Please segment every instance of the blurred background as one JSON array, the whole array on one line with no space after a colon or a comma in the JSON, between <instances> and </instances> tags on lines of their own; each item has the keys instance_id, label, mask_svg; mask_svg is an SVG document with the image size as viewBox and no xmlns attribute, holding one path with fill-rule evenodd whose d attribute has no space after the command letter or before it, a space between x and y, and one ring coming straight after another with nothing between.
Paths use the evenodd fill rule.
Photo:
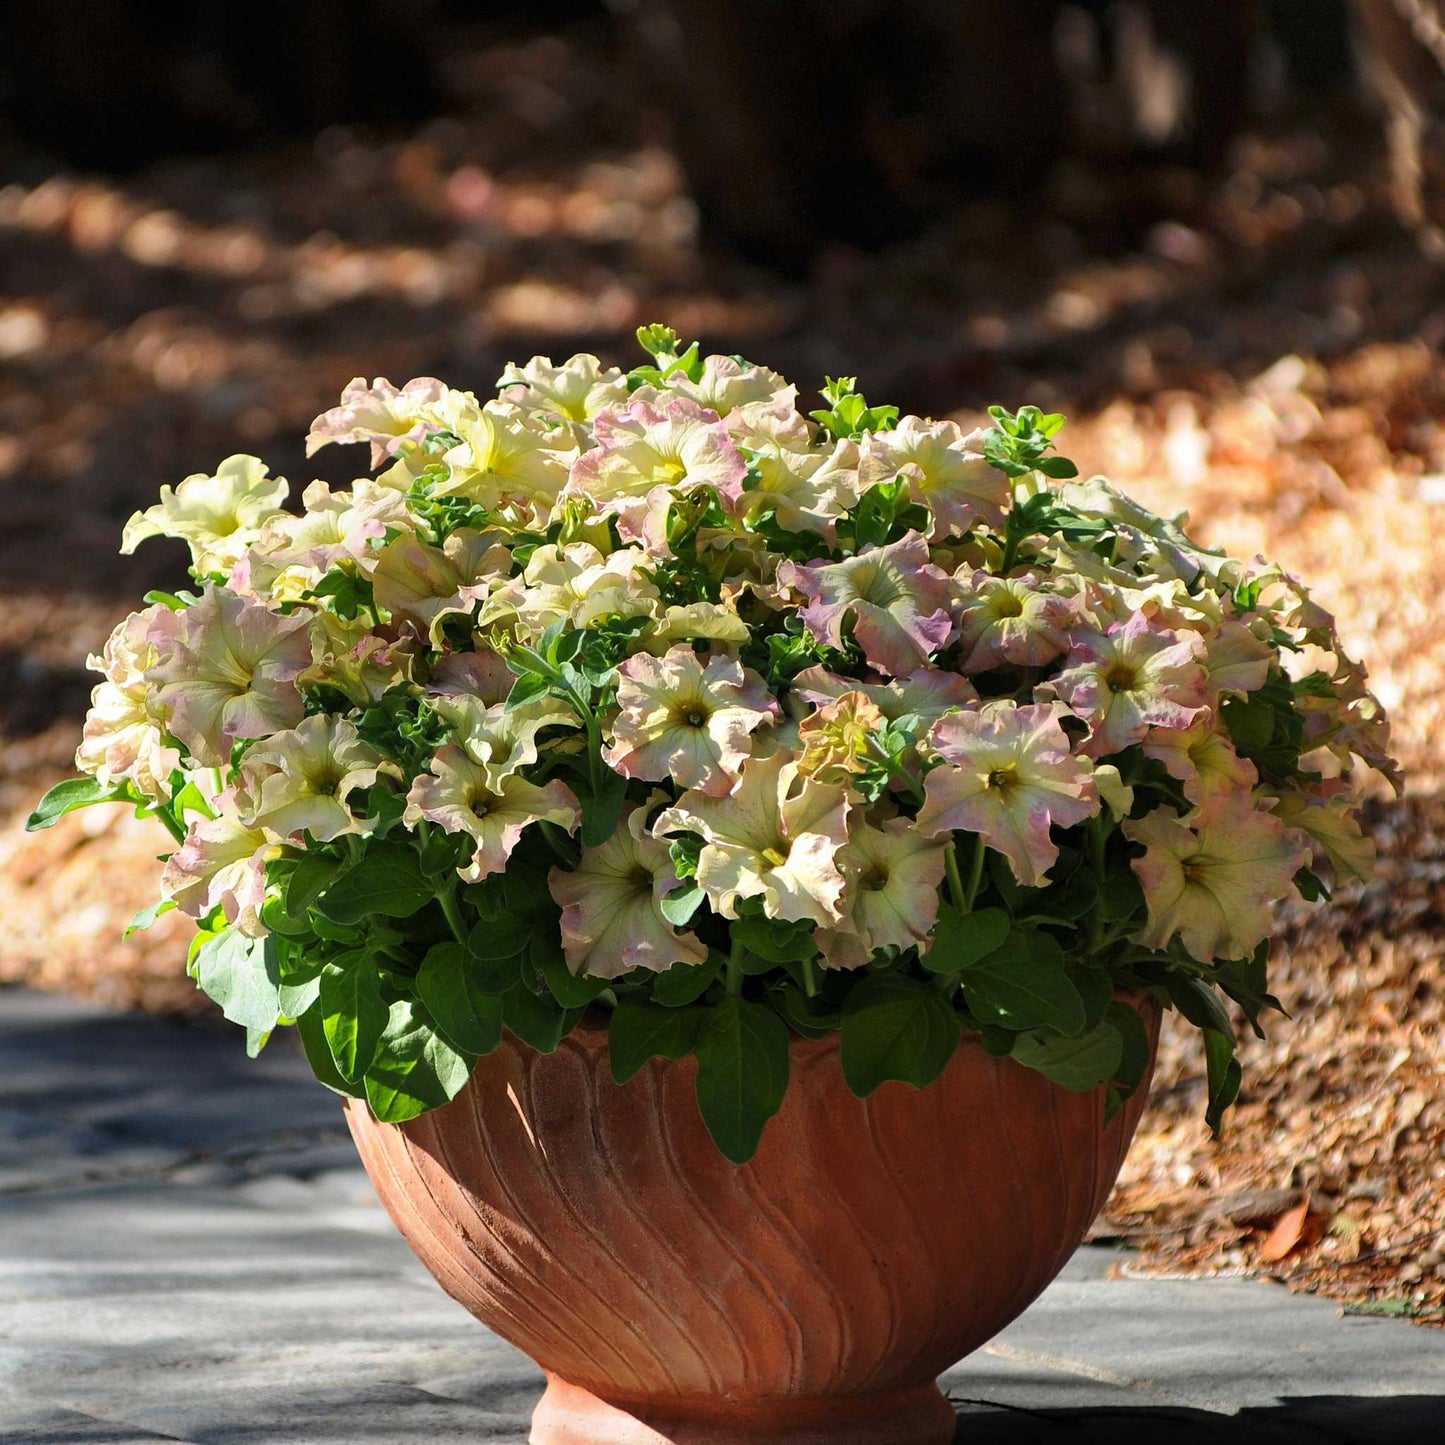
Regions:
<instances>
[{"instance_id":1,"label":"blurred background","mask_svg":"<svg viewBox=\"0 0 1445 1445\"><path fill-rule=\"evenodd\" d=\"M1252 0L1060 3L1056 0L566 0L546 6L449 0L256 0L241 8L139 0L9 0L0 13L0 980L173 1014L208 1008L184 976L185 928L174 915L122 945L125 922L153 899L160 829L98 808L28 839L19 824L44 788L67 773L92 683L84 661L147 588L181 581L184 555L168 542L119 558L120 526L158 490L239 450L260 453L299 490L313 474L344 484L362 464L344 448L303 460L306 425L353 376L436 374L461 387L489 388L507 359L587 349L629 365L634 327L654 319L779 368L805 386L855 372L871 400L969 420L991 402L1066 410L1063 451L1163 511L1188 507L1200 539L1275 557L1312 581L1393 714L1410 792L1371 805L1380 874L1321 913L1286 917L1275 959L1289 1020L1245 1049L1246 1091L1220 1144L1202 1129L1202 1061L1167 1038L1154 1103L1102 1230L1144 1246L1132 1270L1262 1272L1376 1312L1445 1319L1445 975L1445 360L1445 4L1440 0Z\"/></svg>"}]
</instances>

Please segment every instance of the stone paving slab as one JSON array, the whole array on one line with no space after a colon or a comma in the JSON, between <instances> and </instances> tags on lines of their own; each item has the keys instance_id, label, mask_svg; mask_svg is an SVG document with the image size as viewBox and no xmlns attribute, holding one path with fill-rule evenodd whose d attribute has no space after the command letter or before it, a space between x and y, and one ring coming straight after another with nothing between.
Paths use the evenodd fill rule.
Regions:
<instances>
[{"instance_id":1,"label":"stone paving slab","mask_svg":"<svg viewBox=\"0 0 1445 1445\"><path fill-rule=\"evenodd\" d=\"M206 1445L427 1445L482 1441L522 1445L542 1377L529 1360L473 1321L435 1286L392 1229L355 1160L333 1097L310 1081L302 1058L279 1050L248 1062L233 1032L112 1015L69 1001L0 989L0 1445L139 1445L164 1439ZM1382 1319L1340 1318L1334 1305L1248 1281L1115 1280L1112 1251L1084 1248L1032 1310L943 1378L960 1414L959 1445L1216 1445L1428 1445L1445 1440L1445 1335Z\"/></svg>"}]
</instances>

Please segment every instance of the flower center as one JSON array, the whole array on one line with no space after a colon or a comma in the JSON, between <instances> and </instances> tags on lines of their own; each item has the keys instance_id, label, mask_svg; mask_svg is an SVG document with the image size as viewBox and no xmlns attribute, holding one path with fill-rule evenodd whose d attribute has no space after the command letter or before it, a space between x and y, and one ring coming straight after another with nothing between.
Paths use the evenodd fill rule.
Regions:
<instances>
[{"instance_id":1,"label":"flower center","mask_svg":"<svg viewBox=\"0 0 1445 1445\"><path fill-rule=\"evenodd\" d=\"M1203 882L1207 870L1201 859L1196 855L1181 860L1181 870L1187 883L1197 885Z\"/></svg>"},{"instance_id":2,"label":"flower center","mask_svg":"<svg viewBox=\"0 0 1445 1445\"><path fill-rule=\"evenodd\" d=\"M888 883L888 874L880 868L874 868L862 875L858 881L858 886L863 890L876 892L885 890Z\"/></svg>"},{"instance_id":3,"label":"flower center","mask_svg":"<svg viewBox=\"0 0 1445 1445\"><path fill-rule=\"evenodd\" d=\"M1017 768L1013 766L1008 766L994 769L988 773L986 780L986 787L991 790L1007 790L1017 783Z\"/></svg>"},{"instance_id":4,"label":"flower center","mask_svg":"<svg viewBox=\"0 0 1445 1445\"><path fill-rule=\"evenodd\" d=\"M1137 673L1133 666L1124 662L1114 662L1103 677L1105 682L1111 692L1117 694L1132 691L1137 685Z\"/></svg>"},{"instance_id":5,"label":"flower center","mask_svg":"<svg viewBox=\"0 0 1445 1445\"><path fill-rule=\"evenodd\" d=\"M1014 617L1022 616L1024 611L1023 601L1011 592L1001 592L990 601L989 610L994 619L1001 620Z\"/></svg>"},{"instance_id":6,"label":"flower center","mask_svg":"<svg viewBox=\"0 0 1445 1445\"><path fill-rule=\"evenodd\" d=\"M760 856L770 867L775 868L783 866L787 860L786 854L777 848L770 847L762 850Z\"/></svg>"}]
</instances>

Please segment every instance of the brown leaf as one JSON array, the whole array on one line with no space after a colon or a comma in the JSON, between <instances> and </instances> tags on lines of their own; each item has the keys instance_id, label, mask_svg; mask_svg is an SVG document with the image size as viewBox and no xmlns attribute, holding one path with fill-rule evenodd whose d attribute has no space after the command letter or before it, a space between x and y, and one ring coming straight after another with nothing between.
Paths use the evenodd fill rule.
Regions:
<instances>
[{"instance_id":1,"label":"brown leaf","mask_svg":"<svg viewBox=\"0 0 1445 1445\"><path fill-rule=\"evenodd\" d=\"M1310 1209L1310 1200L1307 1194L1300 1202L1281 1216L1260 1248L1258 1259L1264 1263L1275 1263L1285 1258L1299 1245L1304 1237Z\"/></svg>"}]
</instances>

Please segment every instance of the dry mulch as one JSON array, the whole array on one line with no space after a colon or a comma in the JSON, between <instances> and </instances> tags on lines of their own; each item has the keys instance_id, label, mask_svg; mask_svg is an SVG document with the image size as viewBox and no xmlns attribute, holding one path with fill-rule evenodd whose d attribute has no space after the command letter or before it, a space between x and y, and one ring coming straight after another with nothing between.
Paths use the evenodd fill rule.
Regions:
<instances>
[{"instance_id":1,"label":"dry mulch","mask_svg":"<svg viewBox=\"0 0 1445 1445\"><path fill-rule=\"evenodd\" d=\"M1327 132L1284 128L1241 148L1232 174L1210 187L1176 173L1064 174L1027 218L979 201L915 243L877 258L835 248L804 282L786 282L699 248L693 208L652 118L629 116L583 46L565 35L472 49L455 68L454 114L410 136L380 140L335 131L291 152L169 165L124 182L49 175L40 162L0 193L0 899L0 977L165 1012L204 1007L183 975L185 927L173 917L122 945L124 923L150 900L160 829L96 810L31 839L18 826L37 794L66 771L90 683L83 660L147 587L178 581L179 557L159 543L134 560L114 556L121 523L157 489L236 450L257 450L299 480L304 425L352 375L437 373L469 386L489 383L509 356L584 346L622 358L632 326L657 317L802 376L856 370L870 395L936 414L976 415L986 402L1035 400L1071 413L1066 450L1160 509L1189 508L1201 539L1274 556L1313 581L1394 714L1409 790L1371 805L1380 875L1323 910L1282 916L1275 987L1291 1016L1245 1047L1246 1092L1217 1143L1202 1129L1202 1063L1188 1038L1166 1031L1150 1110L1099 1232L1143 1247L1131 1270L1258 1273L1371 1310L1439 1322L1445 1312L1445 969L1445 546L1445 283L1391 218L1372 126L1347 116ZM352 460L337 452L316 458L316 471L344 483Z\"/></svg>"}]
</instances>

